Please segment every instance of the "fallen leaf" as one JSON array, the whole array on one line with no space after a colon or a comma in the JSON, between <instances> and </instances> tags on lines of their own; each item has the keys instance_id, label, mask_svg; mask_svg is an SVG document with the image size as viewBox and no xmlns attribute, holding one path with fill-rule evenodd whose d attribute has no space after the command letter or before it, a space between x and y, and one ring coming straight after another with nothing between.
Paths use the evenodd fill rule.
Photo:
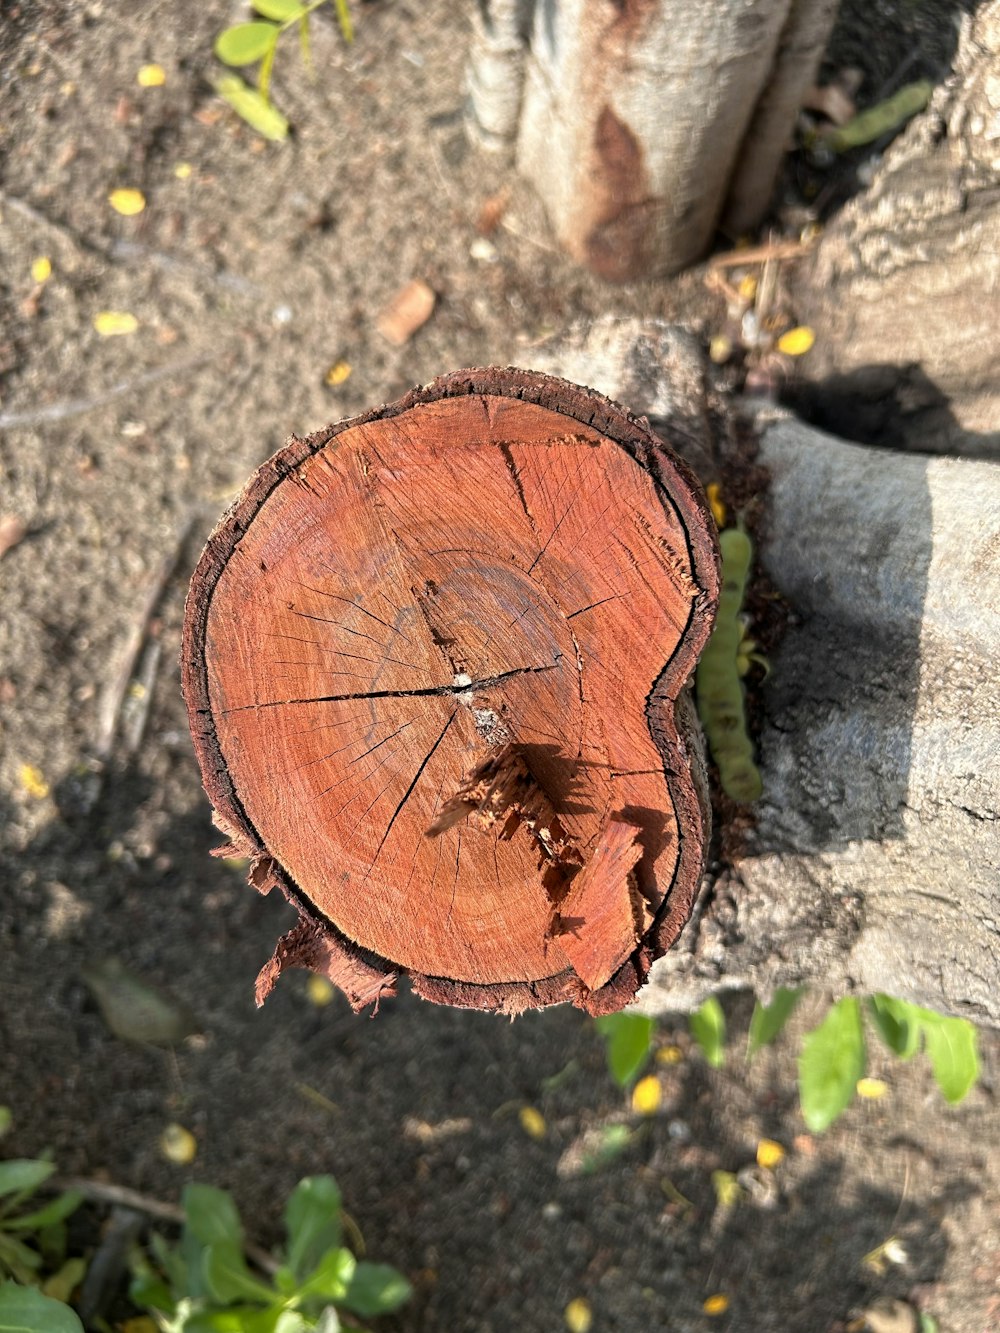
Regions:
<instances>
[{"instance_id":1,"label":"fallen leaf","mask_svg":"<svg viewBox=\"0 0 1000 1333\"><path fill-rule=\"evenodd\" d=\"M137 83L144 88L161 87L166 81L166 73L160 65L152 63L141 66L136 75Z\"/></svg>"},{"instance_id":2,"label":"fallen leaf","mask_svg":"<svg viewBox=\"0 0 1000 1333\"><path fill-rule=\"evenodd\" d=\"M711 361L715 364L724 364L731 358L733 351L732 339L725 334L717 334L712 337L709 348L709 354Z\"/></svg>"},{"instance_id":3,"label":"fallen leaf","mask_svg":"<svg viewBox=\"0 0 1000 1333\"><path fill-rule=\"evenodd\" d=\"M419 279L414 279L401 288L376 318L376 327L383 337L394 346L403 346L422 325L431 317L436 301L436 295L427 283Z\"/></svg>"},{"instance_id":4,"label":"fallen leaf","mask_svg":"<svg viewBox=\"0 0 1000 1333\"><path fill-rule=\"evenodd\" d=\"M565 1308L564 1313L565 1324L571 1333L588 1333L592 1326L593 1320L592 1310L588 1301L580 1296L570 1301Z\"/></svg>"},{"instance_id":5,"label":"fallen leaf","mask_svg":"<svg viewBox=\"0 0 1000 1333\"><path fill-rule=\"evenodd\" d=\"M712 482L706 488L706 495L717 527L721 529L726 521L726 507L721 498L721 489L718 483Z\"/></svg>"},{"instance_id":6,"label":"fallen leaf","mask_svg":"<svg viewBox=\"0 0 1000 1333\"><path fill-rule=\"evenodd\" d=\"M480 236L491 236L497 228L507 207L510 192L505 188L494 194L487 197L481 205L476 223L476 229Z\"/></svg>"},{"instance_id":7,"label":"fallen leaf","mask_svg":"<svg viewBox=\"0 0 1000 1333\"><path fill-rule=\"evenodd\" d=\"M757 1144L756 1159L759 1166L764 1169L769 1170L777 1166L785 1158L785 1150L781 1144L771 1139L763 1139Z\"/></svg>"},{"instance_id":8,"label":"fallen leaf","mask_svg":"<svg viewBox=\"0 0 1000 1333\"><path fill-rule=\"evenodd\" d=\"M799 356L808 352L815 343L815 332L807 326L799 326L786 332L777 341L777 351L789 356Z\"/></svg>"},{"instance_id":9,"label":"fallen leaf","mask_svg":"<svg viewBox=\"0 0 1000 1333\"><path fill-rule=\"evenodd\" d=\"M544 1117L535 1107L525 1106L519 1111L519 1121L524 1132L538 1141L545 1137L546 1131L546 1123Z\"/></svg>"},{"instance_id":10,"label":"fallen leaf","mask_svg":"<svg viewBox=\"0 0 1000 1333\"><path fill-rule=\"evenodd\" d=\"M319 1008L324 1007L332 1001L335 994L335 990L332 984L327 978L320 976L315 973L310 973L306 987L308 999L313 1006Z\"/></svg>"},{"instance_id":11,"label":"fallen leaf","mask_svg":"<svg viewBox=\"0 0 1000 1333\"><path fill-rule=\"evenodd\" d=\"M45 799L50 794L50 788L41 771L36 767L29 764L21 764L19 771L19 778L21 786L26 793L34 799Z\"/></svg>"},{"instance_id":12,"label":"fallen leaf","mask_svg":"<svg viewBox=\"0 0 1000 1333\"><path fill-rule=\"evenodd\" d=\"M33 281L38 284L43 284L48 280L52 273L52 264L50 259L46 256L35 258L31 265L31 276Z\"/></svg>"},{"instance_id":13,"label":"fallen leaf","mask_svg":"<svg viewBox=\"0 0 1000 1333\"><path fill-rule=\"evenodd\" d=\"M857 1081L856 1090L858 1097L869 1099L878 1099L887 1095L889 1088L887 1083L881 1079L870 1077L865 1077Z\"/></svg>"},{"instance_id":14,"label":"fallen leaf","mask_svg":"<svg viewBox=\"0 0 1000 1333\"><path fill-rule=\"evenodd\" d=\"M737 1204L744 1195L744 1191L740 1185L735 1174L717 1168L711 1175L711 1181L715 1192L718 1205L724 1208L729 1208Z\"/></svg>"},{"instance_id":15,"label":"fallen leaf","mask_svg":"<svg viewBox=\"0 0 1000 1333\"><path fill-rule=\"evenodd\" d=\"M758 281L755 275L747 274L740 279L737 290L741 298L749 302L753 301L756 295L758 286Z\"/></svg>"},{"instance_id":16,"label":"fallen leaf","mask_svg":"<svg viewBox=\"0 0 1000 1333\"><path fill-rule=\"evenodd\" d=\"M133 216L142 212L146 206L146 198L140 190L129 188L120 188L111 192L108 197L108 202L115 211L124 216Z\"/></svg>"},{"instance_id":17,"label":"fallen leaf","mask_svg":"<svg viewBox=\"0 0 1000 1333\"><path fill-rule=\"evenodd\" d=\"M723 1293L717 1293L707 1298L703 1301L702 1308L705 1314L714 1317L725 1313L729 1307L729 1298Z\"/></svg>"},{"instance_id":18,"label":"fallen leaf","mask_svg":"<svg viewBox=\"0 0 1000 1333\"><path fill-rule=\"evenodd\" d=\"M664 1065L675 1065L680 1063L683 1059L683 1050L678 1046L673 1044L669 1044L659 1047L656 1051L654 1057L656 1063Z\"/></svg>"},{"instance_id":19,"label":"fallen leaf","mask_svg":"<svg viewBox=\"0 0 1000 1333\"><path fill-rule=\"evenodd\" d=\"M177 1165L187 1165L193 1161L197 1153L197 1142L189 1130L177 1123L170 1123L164 1130L159 1141L160 1153L168 1160Z\"/></svg>"},{"instance_id":20,"label":"fallen leaf","mask_svg":"<svg viewBox=\"0 0 1000 1333\"><path fill-rule=\"evenodd\" d=\"M640 1080L633 1089L631 1103L633 1111L641 1115L652 1115L659 1109L661 1102L661 1087L659 1081L655 1075L648 1075Z\"/></svg>"},{"instance_id":21,"label":"fallen leaf","mask_svg":"<svg viewBox=\"0 0 1000 1333\"><path fill-rule=\"evenodd\" d=\"M893 1298L882 1297L875 1300L864 1312L864 1327L871 1333L917 1333L919 1322L917 1311L912 1306L901 1300Z\"/></svg>"},{"instance_id":22,"label":"fallen leaf","mask_svg":"<svg viewBox=\"0 0 1000 1333\"><path fill-rule=\"evenodd\" d=\"M140 327L137 319L132 313L116 311L100 311L93 317L93 327L98 334L103 337L119 336L133 333Z\"/></svg>"},{"instance_id":23,"label":"fallen leaf","mask_svg":"<svg viewBox=\"0 0 1000 1333\"><path fill-rule=\"evenodd\" d=\"M326 384L332 387L336 387L344 383L350 376L352 372L352 368L350 364L344 360L340 360L331 366L324 378Z\"/></svg>"},{"instance_id":24,"label":"fallen leaf","mask_svg":"<svg viewBox=\"0 0 1000 1333\"><path fill-rule=\"evenodd\" d=\"M0 558L22 541L27 534L28 529L23 519L16 515L11 514L0 517Z\"/></svg>"},{"instance_id":25,"label":"fallen leaf","mask_svg":"<svg viewBox=\"0 0 1000 1333\"><path fill-rule=\"evenodd\" d=\"M198 1024L187 1007L175 1001L116 958L112 957L87 964L81 969L83 980L94 997L103 1018L113 1035L124 1041L161 1046L173 1046L198 1029Z\"/></svg>"},{"instance_id":26,"label":"fallen leaf","mask_svg":"<svg viewBox=\"0 0 1000 1333\"><path fill-rule=\"evenodd\" d=\"M186 162L180 162L174 168L174 173L175 177L182 180L186 180L192 175L193 169L191 164Z\"/></svg>"}]
</instances>

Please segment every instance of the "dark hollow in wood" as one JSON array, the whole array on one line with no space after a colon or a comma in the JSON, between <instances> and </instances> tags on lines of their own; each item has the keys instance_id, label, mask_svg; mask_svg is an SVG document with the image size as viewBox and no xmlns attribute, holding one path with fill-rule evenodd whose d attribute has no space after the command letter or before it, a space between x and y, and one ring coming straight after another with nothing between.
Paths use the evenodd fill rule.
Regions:
<instances>
[{"instance_id":1,"label":"dark hollow in wood","mask_svg":"<svg viewBox=\"0 0 1000 1333\"><path fill-rule=\"evenodd\" d=\"M219 852L252 857L250 880L262 892L278 885L301 916L257 981L260 1002L284 966L301 964L326 974L358 1009L394 991L400 973L431 1001L508 1012L568 1001L596 1014L624 1006L688 918L703 861L709 826L696 737L676 704L710 631L719 590L714 526L691 473L646 425L596 393L540 373L492 368L455 372L390 404L288 445L260 468L208 542L192 580L185 616L183 685L204 784L229 843Z\"/></svg>"}]
</instances>

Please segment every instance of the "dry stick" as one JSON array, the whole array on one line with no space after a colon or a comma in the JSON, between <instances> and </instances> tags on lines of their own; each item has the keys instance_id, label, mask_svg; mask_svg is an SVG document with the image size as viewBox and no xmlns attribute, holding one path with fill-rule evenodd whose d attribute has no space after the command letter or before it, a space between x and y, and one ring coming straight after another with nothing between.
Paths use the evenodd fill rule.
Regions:
<instances>
[{"instance_id":1,"label":"dry stick","mask_svg":"<svg viewBox=\"0 0 1000 1333\"><path fill-rule=\"evenodd\" d=\"M164 1202L124 1186L74 1177L53 1177L47 1183L47 1187L61 1191L72 1190L82 1194L89 1200L130 1208L173 1224L182 1225L186 1218L182 1207ZM281 1265L268 1251L250 1241L244 1241L245 1254L264 1272L272 1277Z\"/></svg>"},{"instance_id":2,"label":"dry stick","mask_svg":"<svg viewBox=\"0 0 1000 1333\"><path fill-rule=\"evenodd\" d=\"M130 379L117 381L104 391L89 398L72 399L28 411L0 413L0 429L31 427L49 422L60 421L72 416L85 414L121 396L144 388L151 384L206 364L218 356L217 352L203 352L171 362Z\"/></svg>"},{"instance_id":3,"label":"dry stick","mask_svg":"<svg viewBox=\"0 0 1000 1333\"><path fill-rule=\"evenodd\" d=\"M776 241L740 250L728 251L712 257L708 262L710 269L735 267L745 264L761 263L770 259L777 260L796 258L805 254L815 245L815 238L809 240L789 241Z\"/></svg>"}]
</instances>

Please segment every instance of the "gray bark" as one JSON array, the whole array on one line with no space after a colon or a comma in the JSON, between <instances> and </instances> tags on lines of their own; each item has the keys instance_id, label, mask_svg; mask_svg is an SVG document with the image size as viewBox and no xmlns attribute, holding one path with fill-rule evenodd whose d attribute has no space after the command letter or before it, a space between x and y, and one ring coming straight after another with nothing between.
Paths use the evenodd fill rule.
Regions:
<instances>
[{"instance_id":1,"label":"gray bark","mask_svg":"<svg viewBox=\"0 0 1000 1333\"><path fill-rule=\"evenodd\" d=\"M488 141L495 144L513 130L513 93L523 85L517 132L517 165L542 198L558 239L575 258L606 279L621 280L680 269L706 252L730 198L732 224L744 228L758 221L767 207L805 86L812 81L834 18L835 0L745 0L693 5L683 0L540 0L534 6L529 40L523 41L523 10L511 0L489 0L477 21L470 77L474 115Z\"/></svg>"},{"instance_id":2,"label":"gray bark","mask_svg":"<svg viewBox=\"0 0 1000 1333\"><path fill-rule=\"evenodd\" d=\"M952 78L936 93L931 106L893 145L869 189L850 202L830 224L812 260L793 275L792 294L798 317L820 331L817 343L800 368L809 381L800 398L810 417L851 438L865 438L926 451L1000 458L1000 0L989 0L973 18L966 15Z\"/></svg>"},{"instance_id":3,"label":"gray bark","mask_svg":"<svg viewBox=\"0 0 1000 1333\"><path fill-rule=\"evenodd\" d=\"M792 608L793 620L763 688L765 723L759 751L766 790L740 854L720 879L706 883L701 906L675 949L658 964L638 1003L649 1012L690 1008L712 990L749 987L766 994L777 985L813 984L838 993L884 991L941 1011L1000 1025L1000 532L1000 464L919 456L850 445L773 411L756 419L761 434L758 458L771 478L759 563ZM719 449L708 426L699 350L687 335L655 325L603 323L542 352L543 367L590 384L651 417L705 478L720 476Z\"/></svg>"}]
</instances>

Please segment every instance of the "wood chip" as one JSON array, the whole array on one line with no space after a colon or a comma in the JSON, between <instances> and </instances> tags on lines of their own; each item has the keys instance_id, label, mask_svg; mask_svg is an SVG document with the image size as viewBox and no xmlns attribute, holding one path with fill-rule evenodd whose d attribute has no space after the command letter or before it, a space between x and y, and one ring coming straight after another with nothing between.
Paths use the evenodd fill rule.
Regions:
<instances>
[{"instance_id":1,"label":"wood chip","mask_svg":"<svg viewBox=\"0 0 1000 1333\"><path fill-rule=\"evenodd\" d=\"M27 534L27 527L23 519L16 515L7 515L0 518L0 558L22 541Z\"/></svg>"},{"instance_id":2,"label":"wood chip","mask_svg":"<svg viewBox=\"0 0 1000 1333\"><path fill-rule=\"evenodd\" d=\"M376 318L376 327L383 337L394 346L404 346L416 331L431 317L437 297L427 283L419 279L413 279L397 292L395 296Z\"/></svg>"}]
</instances>

